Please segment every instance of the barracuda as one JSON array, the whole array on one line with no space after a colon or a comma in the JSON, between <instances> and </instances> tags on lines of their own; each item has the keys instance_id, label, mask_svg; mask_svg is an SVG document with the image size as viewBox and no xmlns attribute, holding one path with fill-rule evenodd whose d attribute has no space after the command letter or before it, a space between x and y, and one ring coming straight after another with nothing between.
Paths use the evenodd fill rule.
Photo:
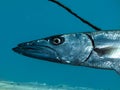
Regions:
<instances>
[{"instance_id":1,"label":"barracuda","mask_svg":"<svg viewBox=\"0 0 120 90\"><path fill-rule=\"evenodd\" d=\"M38 58L36 59L41 59L53 62L61 63L66 64L77 65L97 68L112 69L113 69L120 73L120 31L101 31L97 32L85 33L67 34L52 36L47 38L35 40L32 41L19 44L16 48L13 48L14 51L29 57Z\"/></svg>"},{"instance_id":2,"label":"barracuda","mask_svg":"<svg viewBox=\"0 0 120 90\"><path fill-rule=\"evenodd\" d=\"M96 32L75 33L71 34L65 34L57 35L41 39L35 40L32 41L19 44L18 45L17 47L13 48L14 51L20 54L30 57L44 60L58 63L65 64L80 66L92 67L93 68L107 69L114 70L120 74L120 31L100 31L102 30L98 28L91 24L87 21L78 16L69 9L67 8L63 5L55 0L49 0L59 5L75 16L83 22L87 24L96 30Z\"/></svg>"}]
</instances>

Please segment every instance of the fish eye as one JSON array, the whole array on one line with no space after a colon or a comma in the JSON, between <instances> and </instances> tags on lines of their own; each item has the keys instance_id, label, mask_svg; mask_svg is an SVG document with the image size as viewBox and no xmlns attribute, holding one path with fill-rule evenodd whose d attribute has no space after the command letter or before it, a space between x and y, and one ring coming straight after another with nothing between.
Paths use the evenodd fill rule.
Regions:
<instances>
[{"instance_id":1,"label":"fish eye","mask_svg":"<svg viewBox=\"0 0 120 90\"><path fill-rule=\"evenodd\" d=\"M64 42L64 38L62 37L52 37L50 40L50 42L54 45L59 45L63 43Z\"/></svg>"}]
</instances>

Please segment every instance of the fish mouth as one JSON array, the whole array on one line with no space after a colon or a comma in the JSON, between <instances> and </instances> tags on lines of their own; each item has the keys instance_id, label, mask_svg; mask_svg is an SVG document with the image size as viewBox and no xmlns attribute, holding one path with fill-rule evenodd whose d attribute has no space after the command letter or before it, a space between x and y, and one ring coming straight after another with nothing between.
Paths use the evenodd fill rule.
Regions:
<instances>
[{"instance_id":1,"label":"fish mouth","mask_svg":"<svg viewBox=\"0 0 120 90\"><path fill-rule=\"evenodd\" d=\"M52 48L48 46L42 45L36 46L32 46L19 44L17 47L11 49L14 51L19 54L21 54L28 57L39 59L43 60L48 61L54 62L61 63L61 61L57 52L55 52L57 51Z\"/></svg>"}]
</instances>

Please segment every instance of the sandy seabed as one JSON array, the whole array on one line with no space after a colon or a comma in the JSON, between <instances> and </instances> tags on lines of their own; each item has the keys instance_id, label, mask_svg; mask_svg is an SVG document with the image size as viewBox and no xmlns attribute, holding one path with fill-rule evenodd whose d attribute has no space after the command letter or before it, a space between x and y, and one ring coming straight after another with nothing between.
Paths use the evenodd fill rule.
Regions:
<instances>
[{"instance_id":1,"label":"sandy seabed","mask_svg":"<svg viewBox=\"0 0 120 90\"><path fill-rule=\"evenodd\" d=\"M98 89L83 87L72 87L64 85L55 85L57 86L48 85L45 83L41 84L34 82L36 83L31 82L33 83L29 82L31 83L19 83L7 81L0 81L0 90L104 90L102 89Z\"/></svg>"}]
</instances>

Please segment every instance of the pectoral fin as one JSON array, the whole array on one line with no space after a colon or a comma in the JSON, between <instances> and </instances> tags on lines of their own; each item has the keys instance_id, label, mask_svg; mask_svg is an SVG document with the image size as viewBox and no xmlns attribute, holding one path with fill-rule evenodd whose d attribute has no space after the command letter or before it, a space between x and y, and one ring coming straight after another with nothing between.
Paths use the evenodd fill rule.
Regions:
<instances>
[{"instance_id":1,"label":"pectoral fin","mask_svg":"<svg viewBox=\"0 0 120 90\"><path fill-rule=\"evenodd\" d=\"M104 57L113 59L117 59L120 58L120 47L104 47L102 48L95 48L94 50L100 57Z\"/></svg>"},{"instance_id":2,"label":"pectoral fin","mask_svg":"<svg viewBox=\"0 0 120 90\"><path fill-rule=\"evenodd\" d=\"M94 51L97 52L98 55L101 56L106 55L107 53L107 55L111 53L111 52L115 49L110 47L106 47L104 48L95 48Z\"/></svg>"},{"instance_id":3,"label":"pectoral fin","mask_svg":"<svg viewBox=\"0 0 120 90\"><path fill-rule=\"evenodd\" d=\"M95 48L94 51L101 57L103 57L108 58L113 60L112 69L115 70L120 76L120 59L119 61L120 57L120 47L106 47L102 48Z\"/></svg>"}]
</instances>

